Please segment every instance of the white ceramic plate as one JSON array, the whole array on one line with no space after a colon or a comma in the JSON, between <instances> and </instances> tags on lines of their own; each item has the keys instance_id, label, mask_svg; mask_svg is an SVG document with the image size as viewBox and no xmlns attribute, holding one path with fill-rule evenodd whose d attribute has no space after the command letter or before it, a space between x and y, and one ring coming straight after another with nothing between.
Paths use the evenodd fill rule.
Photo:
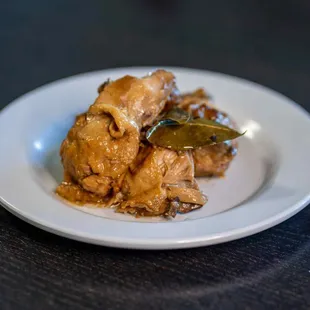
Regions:
<instances>
[{"instance_id":1,"label":"white ceramic plate","mask_svg":"<svg viewBox=\"0 0 310 310\"><path fill-rule=\"evenodd\" d=\"M74 115L85 110L95 99L98 85L108 78L116 79L126 74L142 76L156 68L122 68L83 74L57 81L37 89L17 99L0 113L0 142L1 146L0 177L0 195L3 206L12 213L32 224L46 230L69 238L102 245L129 248L152 249L165 249L195 247L219 243L247 236L266 229L283 221L301 210L310 199L310 183L309 162L310 140L306 137L310 130L309 115L292 101L277 93L266 88L250 82L221 74L197 70L177 68L167 68L177 76L177 83L181 91L190 91L198 87L203 87L213 95L215 104L233 117L242 131L247 129L247 134L239 140L239 153L229 169L225 179L214 180L200 179L201 190L209 196L209 202L201 209L185 215L178 215L173 221L159 218L136 219L128 215L115 214L112 209L74 208L59 200L52 192L62 177L62 169L58 153L59 145L73 122Z\"/></svg>"}]
</instances>

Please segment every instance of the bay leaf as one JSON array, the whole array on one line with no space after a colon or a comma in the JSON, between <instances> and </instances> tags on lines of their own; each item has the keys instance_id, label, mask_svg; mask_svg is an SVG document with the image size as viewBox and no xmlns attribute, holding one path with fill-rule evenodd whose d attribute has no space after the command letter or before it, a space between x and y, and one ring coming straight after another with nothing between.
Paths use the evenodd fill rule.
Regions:
<instances>
[{"instance_id":1,"label":"bay leaf","mask_svg":"<svg viewBox=\"0 0 310 310\"><path fill-rule=\"evenodd\" d=\"M243 135L237 131L213 121L205 119L192 119L189 121L178 125L167 122L164 120L160 122L155 126L149 129L146 134L146 137L149 142L155 145L175 150L185 150L197 148L208 145L217 144L228 140L232 140Z\"/></svg>"}]
</instances>

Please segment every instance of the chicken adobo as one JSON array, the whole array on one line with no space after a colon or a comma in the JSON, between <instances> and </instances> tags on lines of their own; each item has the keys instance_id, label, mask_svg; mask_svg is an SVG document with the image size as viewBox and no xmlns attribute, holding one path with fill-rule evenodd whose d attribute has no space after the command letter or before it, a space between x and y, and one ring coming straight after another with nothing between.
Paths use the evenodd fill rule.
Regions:
<instances>
[{"instance_id":1,"label":"chicken adobo","mask_svg":"<svg viewBox=\"0 0 310 310\"><path fill-rule=\"evenodd\" d=\"M176 87L175 78L172 73L162 70L158 70L141 79L129 75L114 81L108 80L98 88L99 96L86 112L77 116L75 122L61 146L60 153L64 170L64 180L56 189L57 194L70 202L81 205L90 204L109 207L114 206L118 212L127 213L139 216L174 216L178 213L185 213L202 207L206 202L206 196L201 194L194 176L222 176L236 152L236 143L225 141L241 135L233 130L234 126L226 114L215 109L209 102L208 96L200 89L193 93L181 95ZM209 131L210 139L202 147L184 148L171 146L163 147L158 143L151 143L149 137L153 129L161 126L175 134L174 130L183 129L191 125L191 130L195 130L198 123L199 130ZM163 121L174 108L182 109L183 113L189 117L184 121L170 119ZM203 120L197 123L196 118ZM161 136L161 141L166 138Z\"/></svg>"},{"instance_id":2,"label":"chicken adobo","mask_svg":"<svg viewBox=\"0 0 310 310\"><path fill-rule=\"evenodd\" d=\"M207 176L205 177L216 176L223 176L237 152L237 144L236 140L228 140L221 143L210 145L195 149L192 151L195 165L195 176L200 177ZM214 121L226 126L236 129L236 126L226 113L218 110L214 105L210 103L210 96L206 94L203 89L198 89L192 93L182 95L178 106L182 109L188 112L195 118L203 118Z\"/></svg>"}]
</instances>

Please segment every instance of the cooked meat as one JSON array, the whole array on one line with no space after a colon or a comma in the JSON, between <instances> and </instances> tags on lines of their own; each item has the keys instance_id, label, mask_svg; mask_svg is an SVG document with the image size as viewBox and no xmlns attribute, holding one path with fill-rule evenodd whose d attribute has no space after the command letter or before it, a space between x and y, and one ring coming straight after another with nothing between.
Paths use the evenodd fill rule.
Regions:
<instances>
[{"instance_id":1,"label":"cooked meat","mask_svg":"<svg viewBox=\"0 0 310 310\"><path fill-rule=\"evenodd\" d=\"M223 176L233 158L237 151L237 142L233 140L218 144L199 148L192 151L195 167L195 176L199 177L204 176ZM234 124L227 114L216 109L210 102L210 96L205 93L203 89L197 89L195 92L183 95L180 100L178 106L188 112L192 114L194 118L206 118L220 123L231 128L235 128Z\"/></svg>"},{"instance_id":2,"label":"cooked meat","mask_svg":"<svg viewBox=\"0 0 310 310\"><path fill-rule=\"evenodd\" d=\"M97 90L99 94L103 91L106 86L111 82L110 79L107 79L106 81L99 86Z\"/></svg>"},{"instance_id":3,"label":"cooked meat","mask_svg":"<svg viewBox=\"0 0 310 310\"><path fill-rule=\"evenodd\" d=\"M89 204L104 206L115 205L118 212L133 214L137 216L154 216L160 215L173 217L178 213L186 213L201 207L206 203L206 198L200 191L194 176L218 176L224 173L236 152L236 142L230 142L204 147L190 151L175 151L171 149L153 146L145 138L145 131L156 123L171 107L176 105L188 112L195 118L205 118L214 120L228 126L235 127L228 116L210 104L210 98L201 88L190 94L181 95L175 85L175 80L172 74L163 70L159 70L141 79L130 76L126 76L115 81L108 80L98 88L98 97L86 112L77 116L75 122L61 146L60 153L64 170L64 180L56 190L57 194L67 200L80 205Z\"/></svg>"},{"instance_id":4,"label":"cooked meat","mask_svg":"<svg viewBox=\"0 0 310 310\"><path fill-rule=\"evenodd\" d=\"M129 166L135 159L139 151L140 135L140 129L144 126L150 125L163 109L165 104L175 87L174 75L163 70L159 70L142 79L126 76L113 82L106 83L100 90L99 95L94 104L90 106L87 112L78 116L74 124L61 146L60 153L65 172L68 178L57 190L58 194L71 201L70 191L75 197L82 196L75 190L77 184L83 189L103 198L119 192L126 172ZM70 188L71 183L74 189Z\"/></svg>"},{"instance_id":5,"label":"cooked meat","mask_svg":"<svg viewBox=\"0 0 310 310\"><path fill-rule=\"evenodd\" d=\"M182 152L178 153L171 150L157 147L141 145L139 154L126 175L124 179L122 190L124 196L124 200L118 209L119 212L129 213L146 216L155 215L163 215L174 216L179 210L183 203L194 205L191 209L195 209L205 204L206 200L200 191L194 178L194 169L192 157L190 152Z\"/></svg>"},{"instance_id":6,"label":"cooked meat","mask_svg":"<svg viewBox=\"0 0 310 310\"><path fill-rule=\"evenodd\" d=\"M89 204L104 206L110 206L117 203L121 200L122 196L120 192L114 195L102 196L93 193L86 190L72 180L70 176L66 175L63 182L57 187L57 191L58 195L67 200L78 205L82 205Z\"/></svg>"},{"instance_id":7,"label":"cooked meat","mask_svg":"<svg viewBox=\"0 0 310 310\"><path fill-rule=\"evenodd\" d=\"M201 149L197 149L193 151L193 156L195 164L195 177L212 176L224 176L224 175L236 153L236 145L232 146L230 143L226 143L216 144L218 145L208 146L202 147Z\"/></svg>"}]
</instances>

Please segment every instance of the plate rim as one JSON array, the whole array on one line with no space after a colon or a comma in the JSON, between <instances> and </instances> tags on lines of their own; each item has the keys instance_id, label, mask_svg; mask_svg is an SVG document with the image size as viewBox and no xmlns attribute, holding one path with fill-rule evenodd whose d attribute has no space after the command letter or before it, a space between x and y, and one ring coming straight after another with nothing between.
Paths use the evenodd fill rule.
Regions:
<instances>
[{"instance_id":1,"label":"plate rim","mask_svg":"<svg viewBox=\"0 0 310 310\"><path fill-rule=\"evenodd\" d=\"M169 250L191 248L220 244L251 236L280 224L286 220L292 217L305 208L310 201L310 193L305 199L295 204L290 208L272 217L252 225L211 235L204 237L189 238L185 240L181 241L177 238L173 239L152 239L152 243L150 243L150 239L143 239L121 238L123 239L107 237L105 239L99 238L93 235L87 236L78 232L72 232L66 229L32 217L21 212L0 197L0 201L5 209L9 212L27 223L45 231L54 234L58 236L85 243L116 248L139 250Z\"/></svg>"},{"instance_id":2,"label":"plate rim","mask_svg":"<svg viewBox=\"0 0 310 310\"><path fill-rule=\"evenodd\" d=\"M13 99L5 106L0 110L0 115L17 103L20 99L24 99L26 96L30 95L35 92L51 86L60 82L64 82L74 78L77 78L89 75L97 74L102 73L106 71L110 71L137 70L144 70L147 72L155 69L160 68L171 71L195 71L196 73L216 75L216 76L224 78L231 78L237 81L260 88L267 92L283 99L287 101L286 103L304 113L310 121L310 113L305 108L294 101L294 100L287 96L263 84L235 75L212 70L178 66L159 66L145 65L143 66L138 66L114 67L82 72L76 74L70 75L45 83L34 88L28 91Z\"/></svg>"}]
</instances>

